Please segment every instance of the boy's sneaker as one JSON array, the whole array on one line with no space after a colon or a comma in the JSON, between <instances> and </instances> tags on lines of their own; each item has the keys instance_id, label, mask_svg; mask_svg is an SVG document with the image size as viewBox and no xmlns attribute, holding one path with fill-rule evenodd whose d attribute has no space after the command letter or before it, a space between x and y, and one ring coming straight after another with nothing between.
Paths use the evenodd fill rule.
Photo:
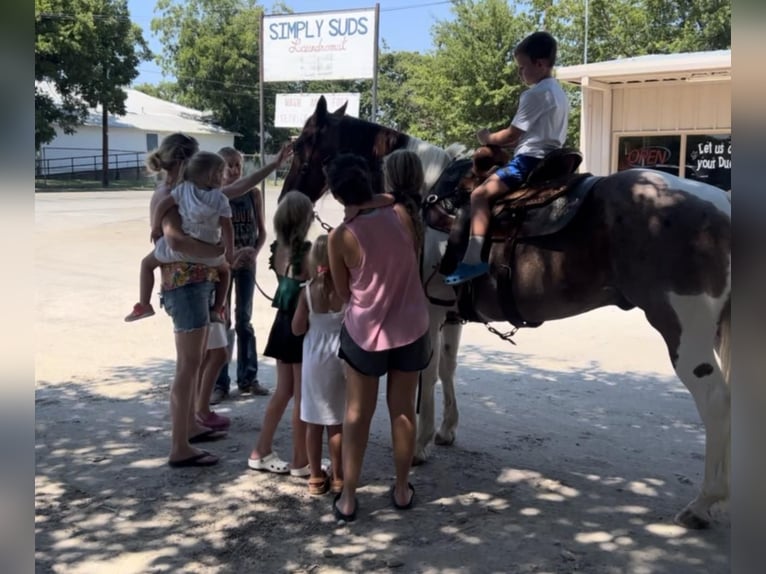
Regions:
<instances>
[{"instance_id":1,"label":"boy's sneaker","mask_svg":"<svg viewBox=\"0 0 766 574\"><path fill-rule=\"evenodd\" d=\"M228 397L228 391L216 387L211 394L211 397L209 403L211 405L217 405Z\"/></svg>"},{"instance_id":2,"label":"boy's sneaker","mask_svg":"<svg viewBox=\"0 0 766 574\"><path fill-rule=\"evenodd\" d=\"M140 303L136 303L133 308L132 312L123 319L127 322L130 322L144 318L152 316L156 313L155 312L151 304L145 305Z\"/></svg>"},{"instance_id":3,"label":"boy's sneaker","mask_svg":"<svg viewBox=\"0 0 766 574\"><path fill-rule=\"evenodd\" d=\"M483 262L476 264L469 264L462 261L457 267L453 273L445 277L444 282L448 285L458 285L474 279L483 275L489 271L489 263Z\"/></svg>"}]
</instances>

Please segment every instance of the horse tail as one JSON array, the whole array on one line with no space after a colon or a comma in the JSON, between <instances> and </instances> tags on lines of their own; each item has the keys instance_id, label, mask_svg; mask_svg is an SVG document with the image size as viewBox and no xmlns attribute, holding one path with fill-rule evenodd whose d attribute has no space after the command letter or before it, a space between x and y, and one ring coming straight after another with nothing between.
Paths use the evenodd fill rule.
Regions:
<instances>
[{"instance_id":1,"label":"horse tail","mask_svg":"<svg viewBox=\"0 0 766 574\"><path fill-rule=\"evenodd\" d=\"M730 293L723 308L719 319L718 336L718 353L722 372L727 385L730 385L731 357L731 295Z\"/></svg>"}]
</instances>

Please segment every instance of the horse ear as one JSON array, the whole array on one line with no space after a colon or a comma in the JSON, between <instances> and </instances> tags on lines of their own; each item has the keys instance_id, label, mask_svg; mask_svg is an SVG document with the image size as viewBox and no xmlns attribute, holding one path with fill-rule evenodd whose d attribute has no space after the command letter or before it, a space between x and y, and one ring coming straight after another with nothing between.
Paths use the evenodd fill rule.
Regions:
<instances>
[{"instance_id":1,"label":"horse ear","mask_svg":"<svg viewBox=\"0 0 766 574\"><path fill-rule=\"evenodd\" d=\"M347 100L343 105L333 112L333 115L338 116L344 116L347 108L348 102Z\"/></svg>"},{"instance_id":2,"label":"horse ear","mask_svg":"<svg viewBox=\"0 0 766 574\"><path fill-rule=\"evenodd\" d=\"M322 95L317 102L314 114L316 119L316 123L319 125L323 124L327 113L327 102L324 96Z\"/></svg>"}]
</instances>

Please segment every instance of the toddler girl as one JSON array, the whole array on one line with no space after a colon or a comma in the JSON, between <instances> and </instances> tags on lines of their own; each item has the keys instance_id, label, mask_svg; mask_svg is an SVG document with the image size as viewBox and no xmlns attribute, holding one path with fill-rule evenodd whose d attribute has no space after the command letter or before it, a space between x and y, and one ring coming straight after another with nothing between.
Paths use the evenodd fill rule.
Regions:
<instances>
[{"instance_id":1,"label":"toddler girl","mask_svg":"<svg viewBox=\"0 0 766 574\"><path fill-rule=\"evenodd\" d=\"M301 293L292 323L293 333L298 336L304 335L301 386L301 418L307 425L306 444L311 475L308 486L310 495L324 495L331 486L333 493L339 493L343 487L341 453L342 425L345 406L345 382L341 360L338 356L340 331L344 310L343 301L336 292L329 269L328 235L319 236L311 249L309 266L311 278ZM332 481L321 465L322 438L326 426L332 473Z\"/></svg>"}]
</instances>

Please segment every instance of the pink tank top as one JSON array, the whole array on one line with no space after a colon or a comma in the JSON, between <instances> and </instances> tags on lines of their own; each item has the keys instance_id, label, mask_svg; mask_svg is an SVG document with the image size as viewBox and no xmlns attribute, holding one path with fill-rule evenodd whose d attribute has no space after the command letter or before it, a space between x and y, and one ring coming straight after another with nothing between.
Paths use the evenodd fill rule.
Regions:
<instances>
[{"instance_id":1,"label":"pink tank top","mask_svg":"<svg viewBox=\"0 0 766 574\"><path fill-rule=\"evenodd\" d=\"M416 341L428 330L428 315L427 300L421 283L418 264L411 235L392 207L384 207L356 217L346 225L360 245L361 257L359 265L350 270L349 286L351 294L344 318L345 327L354 342L366 351L381 351L401 347Z\"/></svg>"}]
</instances>

